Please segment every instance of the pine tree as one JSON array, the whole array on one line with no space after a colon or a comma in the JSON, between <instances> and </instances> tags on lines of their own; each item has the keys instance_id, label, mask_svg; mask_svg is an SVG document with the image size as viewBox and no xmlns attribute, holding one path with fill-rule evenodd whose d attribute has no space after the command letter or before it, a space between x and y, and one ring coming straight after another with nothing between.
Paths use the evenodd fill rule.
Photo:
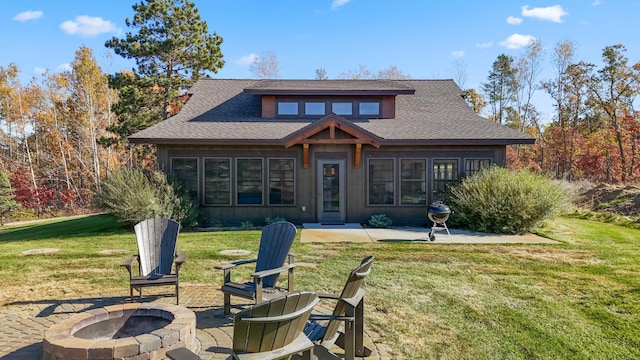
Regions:
<instances>
[{"instance_id":1,"label":"pine tree","mask_svg":"<svg viewBox=\"0 0 640 360\"><path fill-rule=\"evenodd\" d=\"M133 20L126 19L126 25L138 31L126 33L124 38L113 38L105 43L106 47L111 48L122 57L135 60L137 67L133 74L127 73L116 74L111 80L111 85L120 91L120 98L123 103L113 107L121 122L109 129L122 139L135 132L169 117L179 101L178 96L208 71L215 73L224 66L223 56L220 49L223 39L215 33L209 35L207 23L202 20L195 5L190 0L144 0L132 6L135 13ZM139 107L142 102L148 106Z\"/></svg>"}]
</instances>

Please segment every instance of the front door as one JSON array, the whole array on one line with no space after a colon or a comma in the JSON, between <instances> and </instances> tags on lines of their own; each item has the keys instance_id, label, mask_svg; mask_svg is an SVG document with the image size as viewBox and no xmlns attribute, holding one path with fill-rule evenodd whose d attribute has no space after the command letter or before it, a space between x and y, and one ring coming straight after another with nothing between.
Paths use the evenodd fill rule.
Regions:
<instances>
[{"instance_id":1,"label":"front door","mask_svg":"<svg viewBox=\"0 0 640 360\"><path fill-rule=\"evenodd\" d=\"M345 200L345 160L318 160L317 194L318 214L318 221L328 223L342 223L346 221Z\"/></svg>"}]
</instances>

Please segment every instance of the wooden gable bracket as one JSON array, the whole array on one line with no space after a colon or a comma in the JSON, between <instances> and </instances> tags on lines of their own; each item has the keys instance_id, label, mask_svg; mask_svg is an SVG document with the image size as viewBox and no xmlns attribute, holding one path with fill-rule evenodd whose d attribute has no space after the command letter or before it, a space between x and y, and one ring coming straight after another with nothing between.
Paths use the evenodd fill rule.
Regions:
<instances>
[{"instance_id":1,"label":"wooden gable bracket","mask_svg":"<svg viewBox=\"0 0 640 360\"><path fill-rule=\"evenodd\" d=\"M309 149L311 144L351 144L355 145L354 163L354 168L359 168L361 163L362 145L367 144L377 148L380 148L380 139L374 135L354 125L346 120L334 115L330 115L292 134L285 139L284 143L285 149L294 145L299 144L303 145L303 168L309 168ZM329 138L312 138L312 136L326 129L329 131ZM352 138L336 138L336 129L352 136Z\"/></svg>"}]
</instances>

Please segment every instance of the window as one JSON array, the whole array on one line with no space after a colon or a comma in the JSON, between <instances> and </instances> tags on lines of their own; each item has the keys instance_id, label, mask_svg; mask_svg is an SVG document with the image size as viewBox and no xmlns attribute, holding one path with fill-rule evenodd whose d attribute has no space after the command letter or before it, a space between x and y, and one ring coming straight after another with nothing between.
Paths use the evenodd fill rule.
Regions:
<instances>
[{"instance_id":1,"label":"window","mask_svg":"<svg viewBox=\"0 0 640 360\"><path fill-rule=\"evenodd\" d=\"M368 176L369 180L368 189L368 201L369 205L394 205L394 163L393 159L369 159Z\"/></svg>"},{"instance_id":2,"label":"window","mask_svg":"<svg viewBox=\"0 0 640 360\"><path fill-rule=\"evenodd\" d=\"M433 200L447 200L448 196L449 186L458 182L458 159L447 159L445 160L433 160Z\"/></svg>"},{"instance_id":3,"label":"window","mask_svg":"<svg viewBox=\"0 0 640 360\"><path fill-rule=\"evenodd\" d=\"M332 105L332 112L338 115L352 115L353 113L353 104L350 102L333 102Z\"/></svg>"},{"instance_id":4,"label":"window","mask_svg":"<svg viewBox=\"0 0 640 360\"><path fill-rule=\"evenodd\" d=\"M465 162L465 176L469 176L489 167L490 167L491 163L491 159L466 159Z\"/></svg>"},{"instance_id":5,"label":"window","mask_svg":"<svg viewBox=\"0 0 640 360\"><path fill-rule=\"evenodd\" d=\"M194 199L198 199L198 158L171 158L171 175L180 181L182 185L189 195Z\"/></svg>"},{"instance_id":6,"label":"window","mask_svg":"<svg viewBox=\"0 0 640 360\"><path fill-rule=\"evenodd\" d=\"M204 158L204 205L231 205L231 163L230 159L220 158Z\"/></svg>"},{"instance_id":7,"label":"window","mask_svg":"<svg viewBox=\"0 0 640 360\"><path fill-rule=\"evenodd\" d=\"M325 115L325 103L323 102L306 102L305 105L305 115L321 115L319 116Z\"/></svg>"},{"instance_id":8,"label":"window","mask_svg":"<svg viewBox=\"0 0 640 360\"><path fill-rule=\"evenodd\" d=\"M250 204L259 205L263 203L263 166L262 159L237 159L236 182L237 204L241 205L246 204Z\"/></svg>"},{"instance_id":9,"label":"window","mask_svg":"<svg viewBox=\"0 0 640 360\"><path fill-rule=\"evenodd\" d=\"M299 111L298 110L298 102L278 102L278 115L298 115Z\"/></svg>"},{"instance_id":10,"label":"window","mask_svg":"<svg viewBox=\"0 0 640 360\"><path fill-rule=\"evenodd\" d=\"M380 103L378 102L359 102L359 115L361 116L372 115L376 115L376 116L380 114Z\"/></svg>"},{"instance_id":11,"label":"window","mask_svg":"<svg viewBox=\"0 0 640 360\"><path fill-rule=\"evenodd\" d=\"M294 159L269 159L268 163L269 170L268 174L269 194L269 205L293 205L295 197L295 172Z\"/></svg>"},{"instance_id":12,"label":"window","mask_svg":"<svg viewBox=\"0 0 640 360\"><path fill-rule=\"evenodd\" d=\"M426 191L426 160L422 159L401 159L401 174L400 191L401 205L426 205L427 200Z\"/></svg>"}]
</instances>

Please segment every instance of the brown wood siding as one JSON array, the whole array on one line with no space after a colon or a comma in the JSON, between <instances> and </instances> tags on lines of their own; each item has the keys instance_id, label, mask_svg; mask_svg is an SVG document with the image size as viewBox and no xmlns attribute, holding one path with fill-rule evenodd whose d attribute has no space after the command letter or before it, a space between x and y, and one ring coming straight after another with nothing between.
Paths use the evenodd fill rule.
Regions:
<instances>
[{"instance_id":1,"label":"brown wood siding","mask_svg":"<svg viewBox=\"0 0 640 360\"><path fill-rule=\"evenodd\" d=\"M276 116L276 105L275 96L269 95L264 95L266 96L262 96L262 117L265 118L275 118Z\"/></svg>"},{"instance_id":2,"label":"brown wood siding","mask_svg":"<svg viewBox=\"0 0 640 360\"><path fill-rule=\"evenodd\" d=\"M419 158L428 160L427 170L432 169L432 159L459 159L459 172L464 171L464 159L490 158L496 165L504 165L506 151L504 146L400 146L375 148L368 145L363 145L362 160L359 168L354 167L356 145L312 144L309 149L309 168L303 168L302 145L295 145L287 149L280 146L178 146L160 145L158 149L158 162L161 168L168 171L171 157L198 157L200 170L199 192L202 198L203 188L203 159L207 157L252 157L264 159L264 174L267 169L267 159L273 157L295 158L295 176L296 196L294 205L267 205L267 194L264 194L265 205L248 205L200 206L201 226L236 226L245 221L250 221L257 226L263 225L266 217L282 217L298 225L307 222L317 222L317 192L316 185L317 173L316 164L319 159L344 159L346 167L346 221L366 224L370 217L375 214L385 214L391 218L395 225L430 225L426 216L426 205L415 206L399 205L399 159ZM368 161L372 158L394 158L396 183L395 188L396 205L375 206L367 204L367 181ZM429 190L431 185L431 174L427 178ZM232 197L235 190L235 184L232 184ZM427 205L433 200L428 198Z\"/></svg>"},{"instance_id":3,"label":"brown wood siding","mask_svg":"<svg viewBox=\"0 0 640 360\"><path fill-rule=\"evenodd\" d=\"M381 108L382 118L385 118L390 119L395 118L395 96L388 96L388 95L383 97L383 100L381 105L382 109Z\"/></svg>"}]
</instances>

